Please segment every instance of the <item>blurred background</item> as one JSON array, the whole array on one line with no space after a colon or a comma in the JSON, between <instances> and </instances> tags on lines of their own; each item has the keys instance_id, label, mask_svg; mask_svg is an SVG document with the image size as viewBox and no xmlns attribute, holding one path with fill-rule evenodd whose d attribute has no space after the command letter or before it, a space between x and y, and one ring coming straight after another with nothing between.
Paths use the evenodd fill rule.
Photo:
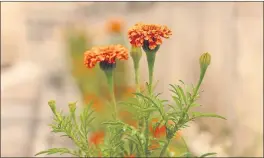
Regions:
<instances>
[{"instance_id":1,"label":"blurred background","mask_svg":"<svg viewBox=\"0 0 264 158\"><path fill-rule=\"evenodd\" d=\"M199 56L206 51L210 52L212 56L212 62L201 87L204 91L199 102L204 106L198 108L199 111L216 113L226 117L227 121L215 119L201 119L196 121L182 133L191 151L198 155L205 152L217 152L219 156L263 156L263 27L263 3L259 2L44 2L1 2L1 9L1 156L24 156L31 157L37 152L51 147L72 146L68 141L50 133L51 112L46 102L52 99L56 100L60 109L67 109L67 103L78 100L79 106L93 99L98 115L103 118L103 111L108 109L104 104L109 96L105 91L106 84L102 72L97 69L87 70L83 65L83 52L93 46L114 43L121 43L130 48L126 33L127 29L138 22L162 24L166 25L172 30L173 34L170 39L165 40L157 55L154 78L159 81L156 91L162 92L163 97L168 99L170 95L168 88L170 83L178 83L178 80L182 80L189 84L196 83L199 76ZM127 98L133 90L132 60L120 64L115 74L118 81L116 85L118 99ZM147 64L144 56L141 62L141 80L142 86L147 79Z\"/></svg>"}]
</instances>

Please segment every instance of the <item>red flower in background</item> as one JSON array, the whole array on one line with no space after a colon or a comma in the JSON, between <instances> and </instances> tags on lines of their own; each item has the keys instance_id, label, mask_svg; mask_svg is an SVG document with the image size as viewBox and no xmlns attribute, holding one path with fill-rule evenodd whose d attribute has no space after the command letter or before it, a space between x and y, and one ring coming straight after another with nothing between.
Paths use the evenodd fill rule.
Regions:
<instances>
[{"instance_id":1,"label":"red flower in background","mask_svg":"<svg viewBox=\"0 0 264 158\"><path fill-rule=\"evenodd\" d=\"M165 136L166 134L166 128L164 124L163 126L159 127L158 127L153 131L152 132L152 133L155 138L159 138Z\"/></svg>"},{"instance_id":2,"label":"red flower in background","mask_svg":"<svg viewBox=\"0 0 264 158\"><path fill-rule=\"evenodd\" d=\"M166 129L165 125L159 126L154 129L153 128L154 123L158 122L158 118L156 118L152 119L152 120L149 128L153 136L153 137L158 138L166 135Z\"/></svg>"},{"instance_id":3,"label":"red flower in background","mask_svg":"<svg viewBox=\"0 0 264 158\"><path fill-rule=\"evenodd\" d=\"M151 126L150 124L150 128L151 133L152 131L153 137L158 138L165 136L166 136L166 126L164 125L156 127L155 130L152 128L152 125L155 123L159 121L157 120L159 119L156 118L152 119L152 124ZM174 124L174 122L170 120L168 122L169 125Z\"/></svg>"},{"instance_id":4,"label":"red flower in background","mask_svg":"<svg viewBox=\"0 0 264 158\"><path fill-rule=\"evenodd\" d=\"M103 104L101 100L94 94L89 93L89 94L87 93L83 95L85 104L88 104L92 102L92 108L97 112L101 112L105 109L103 109Z\"/></svg>"}]
</instances>

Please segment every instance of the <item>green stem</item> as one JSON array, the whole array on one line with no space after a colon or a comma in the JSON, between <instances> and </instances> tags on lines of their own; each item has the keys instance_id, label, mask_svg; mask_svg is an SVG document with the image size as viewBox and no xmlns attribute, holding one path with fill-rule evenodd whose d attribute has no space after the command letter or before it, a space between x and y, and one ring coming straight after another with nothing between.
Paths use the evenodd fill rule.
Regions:
<instances>
[{"instance_id":1,"label":"green stem","mask_svg":"<svg viewBox=\"0 0 264 158\"><path fill-rule=\"evenodd\" d=\"M113 75L113 71L104 71L107 77L108 84L110 93L111 99L113 103L114 113L114 117L116 120L117 116L117 109L115 95L114 88Z\"/></svg>"},{"instance_id":2,"label":"green stem","mask_svg":"<svg viewBox=\"0 0 264 158\"><path fill-rule=\"evenodd\" d=\"M149 130L148 126L149 122L148 123L148 119L146 116L145 121L145 136L146 140L145 147L145 156L148 157L148 151L149 137Z\"/></svg>"},{"instance_id":3,"label":"green stem","mask_svg":"<svg viewBox=\"0 0 264 158\"><path fill-rule=\"evenodd\" d=\"M139 63L134 61L134 67L135 73L135 77L136 91L139 92L140 92L139 76Z\"/></svg>"},{"instance_id":4,"label":"green stem","mask_svg":"<svg viewBox=\"0 0 264 158\"><path fill-rule=\"evenodd\" d=\"M134 59L134 63L135 77L136 91L138 93L140 93L140 89L139 78L139 62L136 62ZM139 131L142 131L143 127L143 125L144 119L138 121L140 122L138 123L139 127Z\"/></svg>"},{"instance_id":5,"label":"green stem","mask_svg":"<svg viewBox=\"0 0 264 158\"><path fill-rule=\"evenodd\" d=\"M153 52L146 52L148 64L149 76L149 95L152 95L152 91L153 91L152 87L153 81L154 65L155 61L155 55L157 55ZM149 127L148 117L146 117L145 120L145 135L146 139L145 150L146 157L148 157L148 153L149 137L149 131L148 127Z\"/></svg>"},{"instance_id":6,"label":"green stem","mask_svg":"<svg viewBox=\"0 0 264 158\"><path fill-rule=\"evenodd\" d=\"M193 96L191 100L191 104L190 102L191 105L195 97L196 96L202 82L205 75L206 69L202 69L204 70L201 70L200 78L194 92Z\"/></svg>"},{"instance_id":7,"label":"green stem","mask_svg":"<svg viewBox=\"0 0 264 158\"><path fill-rule=\"evenodd\" d=\"M149 74L149 92L152 93L153 76L154 70L155 56L156 54L153 52L148 52L146 53L147 55L148 66Z\"/></svg>"},{"instance_id":8,"label":"green stem","mask_svg":"<svg viewBox=\"0 0 264 158\"><path fill-rule=\"evenodd\" d=\"M88 151L89 150L88 145L88 140L87 135L86 135L81 131L76 119L75 111L71 113L73 114L71 115L73 119L75 126L76 127L78 132L79 132L80 137L83 137L83 139L79 141L84 141L84 143L88 146L84 146L86 150L85 151L86 154L88 154L87 150Z\"/></svg>"},{"instance_id":9,"label":"green stem","mask_svg":"<svg viewBox=\"0 0 264 158\"><path fill-rule=\"evenodd\" d=\"M180 136L183 141L185 147L188 153L190 151L185 140L182 136Z\"/></svg>"},{"instance_id":10,"label":"green stem","mask_svg":"<svg viewBox=\"0 0 264 158\"><path fill-rule=\"evenodd\" d=\"M160 152L160 157L162 157L165 153L167 149L168 145L169 146L171 139L167 139L167 141L163 147L161 153Z\"/></svg>"},{"instance_id":11,"label":"green stem","mask_svg":"<svg viewBox=\"0 0 264 158\"><path fill-rule=\"evenodd\" d=\"M188 103L187 107L182 115L181 120L180 118L179 123L181 123L185 117L186 113L187 113L191 106L194 101L194 97L195 98L197 94L199 89L204 77L206 70L207 69L202 69L201 71L200 78L196 87L193 95L191 99L189 105Z\"/></svg>"}]
</instances>

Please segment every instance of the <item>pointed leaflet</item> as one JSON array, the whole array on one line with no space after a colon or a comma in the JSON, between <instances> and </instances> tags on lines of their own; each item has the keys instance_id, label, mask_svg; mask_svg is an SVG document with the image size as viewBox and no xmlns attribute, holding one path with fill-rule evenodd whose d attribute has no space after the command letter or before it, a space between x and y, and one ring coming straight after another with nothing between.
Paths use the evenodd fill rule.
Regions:
<instances>
[{"instance_id":1,"label":"pointed leaflet","mask_svg":"<svg viewBox=\"0 0 264 158\"><path fill-rule=\"evenodd\" d=\"M178 157L193 157L192 153L188 152L186 152L181 155Z\"/></svg>"},{"instance_id":2,"label":"pointed leaflet","mask_svg":"<svg viewBox=\"0 0 264 158\"><path fill-rule=\"evenodd\" d=\"M215 155L218 153L207 153L205 154L204 154L200 156L201 158L204 157Z\"/></svg>"},{"instance_id":3,"label":"pointed leaflet","mask_svg":"<svg viewBox=\"0 0 264 158\"><path fill-rule=\"evenodd\" d=\"M192 119L202 117L211 117L220 118L226 120L226 118L222 117L222 116L211 113L207 113L193 112L193 118L190 119Z\"/></svg>"},{"instance_id":4,"label":"pointed leaflet","mask_svg":"<svg viewBox=\"0 0 264 158\"><path fill-rule=\"evenodd\" d=\"M177 86L182 97L185 103L185 105L189 105L188 104L185 94L183 90L180 86Z\"/></svg>"},{"instance_id":5,"label":"pointed leaflet","mask_svg":"<svg viewBox=\"0 0 264 158\"><path fill-rule=\"evenodd\" d=\"M52 154L58 153L63 154L68 153L69 154L73 154L69 149L65 148L51 148L53 149L49 149L45 151L42 151L34 155L37 156L43 154L51 155Z\"/></svg>"}]
</instances>

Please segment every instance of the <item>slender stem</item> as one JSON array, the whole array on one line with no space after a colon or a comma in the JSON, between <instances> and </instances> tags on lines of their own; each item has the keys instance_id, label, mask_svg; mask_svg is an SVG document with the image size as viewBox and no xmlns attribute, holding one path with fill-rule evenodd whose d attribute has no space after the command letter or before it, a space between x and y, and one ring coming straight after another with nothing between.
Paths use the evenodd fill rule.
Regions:
<instances>
[{"instance_id":1,"label":"slender stem","mask_svg":"<svg viewBox=\"0 0 264 158\"><path fill-rule=\"evenodd\" d=\"M153 77L154 70L155 56L156 54L153 52L146 52L148 64L149 76L149 95L152 95L152 91ZM149 131L148 127L149 127L148 117L146 117L145 120L145 139L146 137L145 151L146 157L148 157L148 153L149 137Z\"/></svg>"},{"instance_id":2,"label":"slender stem","mask_svg":"<svg viewBox=\"0 0 264 158\"><path fill-rule=\"evenodd\" d=\"M134 61L134 67L135 73L135 77L136 91L139 92L140 92L139 76L139 63Z\"/></svg>"},{"instance_id":3,"label":"slender stem","mask_svg":"<svg viewBox=\"0 0 264 158\"><path fill-rule=\"evenodd\" d=\"M116 120L117 116L117 109L115 95L114 88L113 75L113 71L105 71L105 75L106 74L109 87L109 88L111 99L113 103L114 113L114 117Z\"/></svg>"},{"instance_id":4,"label":"slender stem","mask_svg":"<svg viewBox=\"0 0 264 158\"><path fill-rule=\"evenodd\" d=\"M167 139L167 141L163 147L161 153L160 152L160 157L162 157L165 153L167 149L168 145L169 146L171 139Z\"/></svg>"},{"instance_id":5,"label":"slender stem","mask_svg":"<svg viewBox=\"0 0 264 158\"><path fill-rule=\"evenodd\" d=\"M184 114L183 115L182 119L185 117L186 113L186 111L187 113L194 100L195 96L196 96L202 82L206 71L206 68L205 70L201 70L200 78L196 87L193 95L191 100L186 109Z\"/></svg>"},{"instance_id":6,"label":"slender stem","mask_svg":"<svg viewBox=\"0 0 264 158\"><path fill-rule=\"evenodd\" d=\"M148 156L148 151L149 137L149 130L148 126L149 122L148 123L148 119L146 116L145 121L145 136L146 140L145 147L145 154L147 158Z\"/></svg>"},{"instance_id":7,"label":"slender stem","mask_svg":"<svg viewBox=\"0 0 264 158\"><path fill-rule=\"evenodd\" d=\"M200 78L194 92L191 102L192 103L199 89L204 77L206 71L204 70L200 70L202 71L200 77Z\"/></svg>"},{"instance_id":8,"label":"slender stem","mask_svg":"<svg viewBox=\"0 0 264 158\"><path fill-rule=\"evenodd\" d=\"M183 141L184 144L186 149L187 149L187 153L188 152L190 151L185 140L182 136L180 136Z\"/></svg>"},{"instance_id":9,"label":"slender stem","mask_svg":"<svg viewBox=\"0 0 264 158\"><path fill-rule=\"evenodd\" d=\"M148 66L149 74L149 92L152 93L153 76L154 70L155 56L156 54L152 52L148 52L146 53L147 55Z\"/></svg>"},{"instance_id":10,"label":"slender stem","mask_svg":"<svg viewBox=\"0 0 264 158\"><path fill-rule=\"evenodd\" d=\"M139 76L139 61L133 60L134 62L135 77L136 91L138 94L140 91ZM142 131L144 124L143 126L144 119L140 120L139 121L138 126L139 124L139 130Z\"/></svg>"}]
</instances>

